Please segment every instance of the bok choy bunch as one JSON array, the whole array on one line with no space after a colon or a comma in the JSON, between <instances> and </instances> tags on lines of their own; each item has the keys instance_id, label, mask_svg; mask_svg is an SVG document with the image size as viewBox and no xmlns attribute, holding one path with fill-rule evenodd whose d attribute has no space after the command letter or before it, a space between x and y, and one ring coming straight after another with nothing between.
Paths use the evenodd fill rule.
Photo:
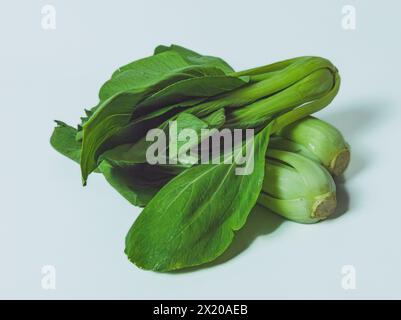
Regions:
<instances>
[{"instance_id":1,"label":"bok choy bunch","mask_svg":"<svg viewBox=\"0 0 401 320\"><path fill-rule=\"evenodd\" d=\"M203 55L179 46L157 46L153 55L130 63L117 69L100 89L98 103L87 111L76 129L58 120L50 141L54 148L80 165L84 186L92 172L100 172L119 193L134 205L145 207L126 236L126 253L130 261L145 269L159 271L170 271L207 263L217 258L228 248L236 232L244 225L251 210L257 202L293 221L312 223L329 216L336 208L335 185L329 173L341 174L348 164L349 149L339 131L319 120L307 116L329 105L339 91L340 79L337 68L329 60L319 57L299 57L252 69L236 72L223 59ZM224 161L207 163L199 162L184 163L171 162L171 153L183 143L171 144L170 124L174 122L178 133L190 128L198 141L188 147L194 147L204 141L202 129L223 130L233 134L240 129L252 129L256 134L253 140L244 139L231 151L224 151ZM153 128L164 134L169 142L160 152L167 155L167 164L150 163L147 156L153 142L146 137ZM237 164L246 150L252 150L252 161L244 163L247 174L237 174Z\"/></svg>"}]
</instances>

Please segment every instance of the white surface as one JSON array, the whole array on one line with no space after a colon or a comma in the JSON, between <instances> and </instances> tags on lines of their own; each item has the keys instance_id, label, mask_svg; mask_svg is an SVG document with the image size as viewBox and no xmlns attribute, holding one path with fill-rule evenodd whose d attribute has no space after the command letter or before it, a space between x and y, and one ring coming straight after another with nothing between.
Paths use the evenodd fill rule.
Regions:
<instances>
[{"instance_id":1,"label":"white surface","mask_svg":"<svg viewBox=\"0 0 401 320\"><path fill-rule=\"evenodd\" d=\"M401 25L399 14L401 7L398 1L228 1L81 1L75 0L23 1L1 2L0 15L1 49L0 53L1 135L3 142L1 153L0 254L0 298L256 298L401 298L401 215L399 203L401 154L400 150L401 100L400 96L401 48L398 38ZM341 129L352 147L352 163L346 175L346 185L339 185L340 206L338 218L310 226L286 222L273 215L253 214L235 247L248 247L226 263L188 273L160 274L139 270L127 260L123 252L125 235L139 212L116 193L100 176L92 175L86 188L81 188L79 167L52 150L48 142L53 128L52 119L60 119L75 126L84 109L97 103L97 90L116 67L151 53L156 44L180 44L202 53L221 56L238 70L256 66L299 55L320 55L331 59L339 68L343 81L340 93L331 106L318 114ZM41 30L41 7L46 4L53 4L57 11L57 29L52 31ZM356 6L357 28L353 32L341 28L341 10L344 3ZM56 267L56 290L44 290L41 286L41 267L49 264ZM341 267L349 264L356 268L356 290L344 290L341 285Z\"/></svg>"}]
</instances>

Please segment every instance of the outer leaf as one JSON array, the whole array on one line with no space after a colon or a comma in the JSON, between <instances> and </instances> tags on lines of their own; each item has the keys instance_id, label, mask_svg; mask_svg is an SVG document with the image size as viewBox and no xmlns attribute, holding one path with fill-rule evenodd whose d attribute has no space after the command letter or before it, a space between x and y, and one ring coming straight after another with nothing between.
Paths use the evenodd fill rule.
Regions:
<instances>
[{"instance_id":1,"label":"outer leaf","mask_svg":"<svg viewBox=\"0 0 401 320\"><path fill-rule=\"evenodd\" d=\"M176 52L189 63L192 65L211 65L217 67L222 70L226 73L230 73L234 71L229 64L222 59L217 57L211 56L205 56L183 47L176 45L171 45L170 47L162 45L155 48L155 56L167 52Z\"/></svg>"},{"instance_id":2,"label":"outer leaf","mask_svg":"<svg viewBox=\"0 0 401 320\"><path fill-rule=\"evenodd\" d=\"M81 142L76 141L75 137L77 133L77 129L74 128L60 121L56 121L57 125L54 130L50 140L50 142L54 149L55 149L62 154L76 162L79 163L80 159L81 147Z\"/></svg>"},{"instance_id":3,"label":"outer leaf","mask_svg":"<svg viewBox=\"0 0 401 320\"><path fill-rule=\"evenodd\" d=\"M148 147L154 143L153 141L147 141L145 136L135 143L127 144L123 144L107 151L100 156L99 160L106 160L116 166L127 166L135 164L146 163L146 154ZM191 114L188 114L184 112L180 113L176 118L169 119L162 123L159 127L164 133L168 140L169 134L169 122L175 120L177 123L177 134L183 129L190 128L196 131L199 136L202 129L211 128L215 128L222 125L224 122L224 109L223 109L208 117L204 121ZM179 149L182 144L177 146L177 151ZM165 152L167 153L167 145Z\"/></svg>"},{"instance_id":4,"label":"outer leaf","mask_svg":"<svg viewBox=\"0 0 401 320\"><path fill-rule=\"evenodd\" d=\"M128 123L132 110L132 105L138 102L140 96L136 93L122 93L108 99L101 105L93 116L85 123L83 131L83 148L80 161L82 177L85 185L88 176L97 166L97 154L99 150L106 141L125 127Z\"/></svg>"},{"instance_id":5,"label":"outer leaf","mask_svg":"<svg viewBox=\"0 0 401 320\"><path fill-rule=\"evenodd\" d=\"M149 113L143 116L140 116L135 119L133 119L133 124L139 123L145 120L146 120L163 116L166 118L170 118L172 116L187 108L194 106L206 100L208 98L206 97L202 97L198 98L194 98L161 108L155 111Z\"/></svg>"},{"instance_id":6,"label":"outer leaf","mask_svg":"<svg viewBox=\"0 0 401 320\"><path fill-rule=\"evenodd\" d=\"M123 168L117 167L112 167L108 162L104 161L98 166L105 178L110 184L114 188L133 205L142 206L146 205L150 200L160 189L164 185L179 172L185 169L180 167L170 169L156 166L151 166L147 164L142 164ZM81 150L81 143L75 140L76 129L60 121L55 122L59 125L55 128L51 138L51 144L57 151L78 163L79 163Z\"/></svg>"},{"instance_id":7,"label":"outer leaf","mask_svg":"<svg viewBox=\"0 0 401 320\"><path fill-rule=\"evenodd\" d=\"M229 76L204 76L206 77L188 79L172 84L150 96L140 103L138 105L133 118L134 123L167 114L174 114L181 111L183 109L195 106L214 96L222 94L239 88L245 85L250 79L245 77L237 78ZM146 110L146 115L141 115L142 110ZM159 108L154 111L149 111L154 109Z\"/></svg>"},{"instance_id":8,"label":"outer leaf","mask_svg":"<svg viewBox=\"0 0 401 320\"><path fill-rule=\"evenodd\" d=\"M117 134L125 127L129 125L130 118L135 114L135 110L141 114L136 117L156 111L158 118L165 113L157 113L157 110L168 105L170 103L178 103L186 98L192 102L194 98L210 96L235 89L247 82L233 77L223 76L207 76L208 73L216 74L216 68L205 68L201 67L203 76L199 78L196 78L175 82L176 79L174 74L164 78L161 82L156 84L152 87L141 90L119 93L104 101L96 110L92 117L84 124L83 145L83 149L81 161L81 170L84 183L86 182L88 176L97 166L97 157L102 146L108 139ZM158 92L158 94L153 96L149 102L140 103L144 98L153 92ZM170 108L164 108L165 112L169 112ZM166 89L158 90L167 84ZM172 107L178 106L173 104Z\"/></svg>"},{"instance_id":9,"label":"outer leaf","mask_svg":"<svg viewBox=\"0 0 401 320\"><path fill-rule=\"evenodd\" d=\"M148 112L152 110L158 109L162 106L168 106L176 104L189 99L206 97L207 98L228 92L241 87L247 83L245 78L242 79L224 75L205 75L204 77L192 78L177 82L170 85L148 97L139 104L136 111L140 112L144 109Z\"/></svg>"},{"instance_id":10,"label":"outer leaf","mask_svg":"<svg viewBox=\"0 0 401 320\"><path fill-rule=\"evenodd\" d=\"M250 211L255 204L261 189L264 176L265 155L270 133L270 124L255 137L254 160L254 169L251 175L235 175L235 164L202 165L191 168L175 178L162 188L146 207L137 219L127 235L125 252L130 260L141 268L160 271L169 271L197 265L212 261L226 250L234 236L234 231L239 230L244 224Z\"/></svg>"},{"instance_id":11,"label":"outer leaf","mask_svg":"<svg viewBox=\"0 0 401 320\"><path fill-rule=\"evenodd\" d=\"M95 106L89 109L85 109L85 116L80 118L81 119L81 123L77 125L78 131L77 129L76 140L78 141L82 141L83 135L83 125L88 121L98 108L100 105L100 103Z\"/></svg>"},{"instance_id":12,"label":"outer leaf","mask_svg":"<svg viewBox=\"0 0 401 320\"><path fill-rule=\"evenodd\" d=\"M139 164L127 167L114 167L106 161L102 161L99 168L110 185L115 189L126 199L132 204L138 206L142 207L146 205L160 189L165 184L174 177L174 174L167 171L160 167L146 164Z\"/></svg>"},{"instance_id":13,"label":"outer leaf","mask_svg":"<svg viewBox=\"0 0 401 320\"><path fill-rule=\"evenodd\" d=\"M117 74L105 83L99 91L100 102L94 107L89 110L85 110L86 116L81 118L81 123L78 127L77 140L82 140L83 134L82 127L92 116L97 111L104 101L113 96L125 92L138 92L138 98L135 103L150 94L164 88L171 88L166 94L174 92L174 84L183 80L189 80L193 78L208 76L225 76L221 70L214 67L188 66L172 70L164 70L162 65L157 73L155 70L145 68L147 64L155 65L157 61L153 61L152 63L142 64L140 70L134 69L129 69ZM151 112L151 110L142 109L148 105L146 98L144 103L139 106L145 114L142 118L148 119L152 117L160 115L167 112L176 106L173 105L168 108L161 108L165 110ZM194 86L200 85L196 82L190 83L180 87L184 90L191 89L191 84ZM166 101L160 100L160 96L164 96L159 94L157 97L160 105L166 104ZM192 104L182 103L181 108L185 105L195 105L199 100L194 100ZM238 79L238 86L243 84ZM153 110L157 108L153 104ZM166 65L167 61L162 60Z\"/></svg>"},{"instance_id":14,"label":"outer leaf","mask_svg":"<svg viewBox=\"0 0 401 320\"><path fill-rule=\"evenodd\" d=\"M167 165L157 166L144 163L144 155L143 150L146 150L147 145L138 146L137 155L125 162L121 160L122 155L124 159L124 151L119 152L120 146L106 152L101 158L107 159L110 153L110 159L102 161L99 168L109 183L125 198L132 204L138 206L142 207L146 205L160 189L174 177L192 166L190 165ZM203 128L220 128L224 123L224 108L201 120L192 115L183 113L179 117L179 127L183 128L190 127L199 130ZM135 165L135 158L139 162ZM130 151L133 151L132 146ZM141 155L143 156L140 160Z\"/></svg>"},{"instance_id":15,"label":"outer leaf","mask_svg":"<svg viewBox=\"0 0 401 320\"><path fill-rule=\"evenodd\" d=\"M147 96L168 85L177 81L177 74L173 74L163 75L162 79L157 83L150 87L144 88L136 88L130 91L123 92L119 92L105 100L97 107L93 115L83 124L83 149L80 162L83 181L86 185L87 176L98 166L97 157L102 146L112 137L125 129L129 124L132 114L139 102Z\"/></svg>"},{"instance_id":16,"label":"outer leaf","mask_svg":"<svg viewBox=\"0 0 401 320\"><path fill-rule=\"evenodd\" d=\"M194 66L182 64L184 66L169 70L163 70L162 66L157 74L154 70L147 74L147 69L142 70L139 72L135 69L129 69L114 76L104 84L100 90L99 95L101 101L106 99L120 92L135 90L143 90L152 86L152 91L158 91L155 89L161 89L178 81L210 75L224 75L223 71L212 66L210 67L199 66L197 65ZM164 61L164 64L168 64L170 61Z\"/></svg>"},{"instance_id":17,"label":"outer leaf","mask_svg":"<svg viewBox=\"0 0 401 320\"><path fill-rule=\"evenodd\" d=\"M126 71L132 71L131 77L135 78L138 82L138 86L144 87L149 85L154 82L154 80L166 74L178 69L191 65L187 60L182 57L179 53L171 51L166 51L159 55L155 55L143 58L132 62L121 67L113 73L112 77L115 77L122 73Z\"/></svg>"}]
</instances>

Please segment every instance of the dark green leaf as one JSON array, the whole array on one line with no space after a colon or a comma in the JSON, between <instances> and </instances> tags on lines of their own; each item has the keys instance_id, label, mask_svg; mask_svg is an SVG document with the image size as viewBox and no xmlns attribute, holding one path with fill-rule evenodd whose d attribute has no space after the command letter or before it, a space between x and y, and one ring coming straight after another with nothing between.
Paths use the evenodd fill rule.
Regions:
<instances>
[{"instance_id":1,"label":"dark green leaf","mask_svg":"<svg viewBox=\"0 0 401 320\"><path fill-rule=\"evenodd\" d=\"M159 73L153 72L142 78L141 75L146 72L144 70L138 74L138 70L132 69L127 70L116 75L105 83L100 90L99 95L101 101L102 101L120 92L130 91L134 90L141 91L155 92L179 81L183 80L211 75L225 75L221 70L214 67L207 67L195 65L196 66L184 65L182 67L166 71L162 67ZM151 88L151 90L146 90L147 88Z\"/></svg>"},{"instance_id":2,"label":"dark green leaf","mask_svg":"<svg viewBox=\"0 0 401 320\"><path fill-rule=\"evenodd\" d=\"M160 189L164 185L175 176L176 172L170 172L158 166L153 166L146 164L138 164L127 167L114 167L106 161L102 161L99 167L104 176L111 186L116 190L126 199L132 204L138 206L142 207L146 205Z\"/></svg>"},{"instance_id":3,"label":"dark green leaf","mask_svg":"<svg viewBox=\"0 0 401 320\"><path fill-rule=\"evenodd\" d=\"M209 65L217 67L222 70L226 73L230 73L234 71L229 64L222 59L217 57L209 56L205 56L183 47L176 45L171 45L170 47L162 45L155 48L155 55L159 55L168 52L175 52L179 54L185 60L192 65Z\"/></svg>"},{"instance_id":4,"label":"dark green leaf","mask_svg":"<svg viewBox=\"0 0 401 320\"><path fill-rule=\"evenodd\" d=\"M67 157L78 163L80 162L81 146L81 142L77 142L75 138L78 130L60 121L56 121L57 125L54 130L50 140L50 142L54 149L55 149L62 154Z\"/></svg>"},{"instance_id":5,"label":"dark green leaf","mask_svg":"<svg viewBox=\"0 0 401 320\"><path fill-rule=\"evenodd\" d=\"M130 75L138 80L138 87L145 87L155 82L153 80L159 78L161 74L162 76L175 70L192 65L178 53L173 51L166 51L159 55L154 55L143 58L132 62L121 67L113 73L112 77L115 77L120 74L124 72L129 70L135 72Z\"/></svg>"},{"instance_id":6,"label":"dark green leaf","mask_svg":"<svg viewBox=\"0 0 401 320\"><path fill-rule=\"evenodd\" d=\"M133 205L142 206L146 205L158 190L179 172L185 169L184 167L171 168L165 167L151 166L147 164L141 164L124 168L116 167L114 168L104 160L99 167L105 178L110 184L114 188ZM79 164L81 149L81 143L75 140L76 129L60 121L56 121L57 125L51 137L51 145L59 152Z\"/></svg>"},{"instance_id":7,"label":"dark green leaf","mask_svg":"<svg viewBox=\"0 0 401 320\"><path fill-rule=\"evenodd\" d=\"M99 160L106 160L114 166L127 166L140 163L147 163L146 154L147 150L155 141L147 141L146 136L135 143L129 144L123 144L116 147L105 152L100 156ZM159 127L164 133L168 144L169 134L169 125L172 121L176 121L177 127L177 136L183 129L190 128L196 132L199 138L202 129L215 128L221 126L224 122L224 108L207 117L205 120L200 119L193 115L182 112L175 118L169 119L162 123ZM179 143L175 146L178 151L185 142L181 142L177 141ZM167 150L168 146L163 151L164 155L167 156Z\"/></svg>"},{"instance_id":8,"label":"dark green leaf","mask_svg":"<svg viewBox=\"0 0 401 320\"><path fill-rule=\"evenodd\" d=\"M191 68L192 71L197 70L193 74L204 75L200 78L195 78L176 82L176 78L174 74L164 77L161 83L157 83L152 87L126 92L119 93L109 98L102 103L88 121L84 123L83 136L83 150L81 160L81 168L83 180L85 183L89 174L97 167L98 161L99 150L106 141L113 136L118 134L124 128L129 125L130 119L137 109L143 115L156 111L170 103L175 103L173 106L186 98L191 101L195 98L200 97L211 96L237 88L245 83L244 81L236 78L225 76L208 76L208 73L212 74L216 74L216 68L209 68L199 67L198 69ZM148 96L153 92L159 92L148 102L140 103L148 94ZM164 109L167 113L171 108ZM164 115L162 113L157 116Z\"/></svg>"},{"instance_id":9,"label":"dark green leaf","mask_svg":"<svg viewBox=\"0 0 401 320\"><path fill-rule=\"evenodd\" d=\"M202 77L192 78L174 83L148 97L138 105L135 111L140 113L144 108L147 112L152 111L161 107L170 106L188 100L196 98L208 98L234 90L241 87L247 83L246 79L242 79L223 75L208 75L206 74Z\"/></svg>"},{"instance_id":10,"label":"dark green leaf","mask_svg":"<svg viewBox=\"0 0 401 320\"><path fill-rule=\"evenodd\" d=\"M270 133L270 124L256 136L254 147L254 171L248 175L235 175L236 164L201 165L188 169L165 185L149 203L137 219L127 235L125 252L130 260L141 268L160 271L169 271L197 265L212 261L225 251L234 237L234 231L239 230L244 224L250 211L255 204L261 189L264 176L265 155Z\"/></svg>"}]
</instances>

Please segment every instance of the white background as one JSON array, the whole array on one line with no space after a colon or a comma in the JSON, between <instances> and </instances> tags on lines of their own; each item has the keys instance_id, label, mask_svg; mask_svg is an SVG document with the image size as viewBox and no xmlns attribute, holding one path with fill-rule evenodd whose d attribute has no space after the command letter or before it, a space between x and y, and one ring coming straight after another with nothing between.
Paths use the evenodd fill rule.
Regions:
<instances>
[{"instance_id":1,"label":"white background","mask_svg":"<svg viewBox=\"0 0 401 320\"><path fill-rule=\"evenodd\" d=\"M401 275L400 144L401 108L400 87L401 61L399 1L323 1L319 0L289 1L240 1L228 0L178 1L148 1L8 0L0 4L0 96L1 135L0 266L0 298L135 298L140 299L155 298L233 298L256 299L279 298L401 298ZM161 274L139 270L124 255L124 237L139 212L113 190L101 176L92 175L86 188L81 187L79 167L50 148L49 140L56 118L75 126L85 107L96 105L98 88L118 66L151 54L155 45L172 43L183 45L204 54L221 56L238 70L301 55L320 55L328 58L339 68L342 78L342 87L336 101L317 115L339 127L352 147L352 163L338 189L339 206L337 217L315 225L301 225L286 221L272 214L256 211L250 216L247 226L239 233L231 251L235 257L223 263L186 273ZM41 26L41 8L47 4L55 5L56 13L56 30L43 30ZM342 7L348 3L356 7L356 30L343 30L342 25ZM41 269L45 264L56 267L56 290L43 290ZM341 284L343 265L353 265L356 270L356 290L344 290Z\"/></svg>"}]
</instances>

